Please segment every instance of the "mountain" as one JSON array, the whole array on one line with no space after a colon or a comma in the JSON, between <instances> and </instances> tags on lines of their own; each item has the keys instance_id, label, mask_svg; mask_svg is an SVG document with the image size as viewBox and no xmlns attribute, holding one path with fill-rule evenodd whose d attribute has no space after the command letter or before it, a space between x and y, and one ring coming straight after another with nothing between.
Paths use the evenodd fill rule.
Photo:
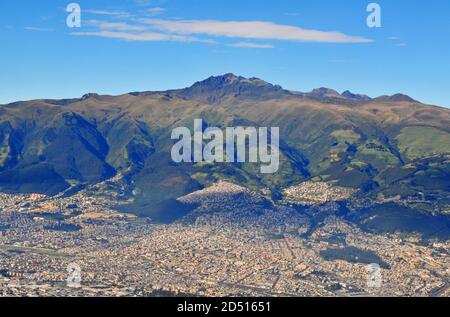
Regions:
<instances>
[{"instance_id":1,"label":"mountain","mask_svg":"<svg viewBox=\"0 0 450 317\"><path fill-rule=\"evenodd\" d=\"M88 94L79 99L23 101L0 106L0 191L55 194L78 185L95 184L119 173L135 199L133 205L127 207L142 214L156 208L172 206L175 199L211 185L221 180L227 180L253 190L269 188L273 199L277 199L284 188L309 180L318 180L356 189L365 197L401 197L406 199L423 198L445 207L449 204L450 180L450 109L422 104L405 95L385 96L373 99L345 91L342 95L332 89L320 88L308 93L296 93L258 79L226 74L201 81L188 88L158 92L138 92L115 96ZM256 164L175 164L170 157L172 129L182 126L192 127L195 118L202 118L206 126L249 126L280 127L280 141L281 159L279 172L272 175L263 175Z\"/></svg>"},{"instance_id":2,"label":"mountain","mask_svg":"<svg viewBox=\"0 0 450 317\"><path fill-rule=\"evenodd\" d=\"M276 86L257 78L249 78L249 79L229 73L222 76L213 76L203 81L195 83L194 85L188 88L169 92L172 95L186 99L192 99L203 102L208 104L222 102L229 98L250 99L263 99L272 98L289 94L289 92L284 90L279 86Z\"/></svg>"},{"instance_id":3,"label":"mountain","mask_svg":"<svg viewBox=\"0 0 450 317\"><path fill-rule=\"evenodd\" d=\"M334 90L329 88L321 87L322 88L317 88L310 92L305 94L307 96L315 98L333 97L338 98L342 98L341 94Z\"/></svg>"},{"instance_id":4,"label":"mountain","mask_svg":"<svg viewBox=\"0 0 450 317\"><path fill-rule=\"evenodd\" d=\"M324 103L330 103L341 104L349 106L356 104L352 101L360 101L367 102L373 100L369 96L361 94L355 94L347 90L341 94L335 90L330 88L320 87L322 88L317 88L308 93L299 93L300 95L314 99L316 99Z\"/></svg>"},{"instance_id":5,"label":"mountain","mask_svg":"<svg viewBox=\"0 0 450 317\"><path fill-rule=\"evenodd\" d=\"M375 101L384 102L408 102L417 103L419 102L413 99L409 96L402 94L395 94L391 96L382 96L375 98Z\"/></svg>"},{"instance_id":6,"label":"mountain","mask_svg":"<svg viewBox=\"0 0 450 317\"><path fill-rule=\"evenodd\" d=\"M351 99L362 101L370 101L372 100L369 96L361 94L355 94L351 92L348 90L346 90L346 91L342 93L342 96L346 98Z\"/></svg>"}]
</instances>

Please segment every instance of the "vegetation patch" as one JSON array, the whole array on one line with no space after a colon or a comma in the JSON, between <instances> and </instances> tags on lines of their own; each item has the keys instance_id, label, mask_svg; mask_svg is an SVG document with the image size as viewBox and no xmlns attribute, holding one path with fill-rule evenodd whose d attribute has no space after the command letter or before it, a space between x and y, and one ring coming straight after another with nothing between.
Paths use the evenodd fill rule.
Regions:
<instances>
[{"instance_id":1,"label":"vegetation patch","mask_svg":"<svg viewBox=\"0 0 450 317\"><path fill-rule=\"evenodd\" d=\"M450 153L450 134L435 128L429 127L407 127L402 129L400 133L396 138L400 151L410 160L418 158L431 156L437 154Z\"/></svg>"}]
</instances>

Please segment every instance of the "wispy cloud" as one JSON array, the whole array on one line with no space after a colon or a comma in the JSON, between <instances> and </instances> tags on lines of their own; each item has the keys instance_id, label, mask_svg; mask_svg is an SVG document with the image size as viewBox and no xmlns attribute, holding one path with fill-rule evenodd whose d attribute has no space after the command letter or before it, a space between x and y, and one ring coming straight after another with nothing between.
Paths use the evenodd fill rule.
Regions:
<instances>
[{"instance_id":1,"label":"wispy cloud","mask_svg":"<svg viewBox=\"0 0 450 317\"><path fill-rule=\"evenodd\" d=\"M23 28L26 29L24 30L39 32L51 32L55 30L50 28L46 28L36 27L28 26Z\"/></svg>"},{"instance_id":2,"label":"wispy cloud","mask_svg":"<svg viewBox=\"0 0 450 317\"><path fill-rule=\"evenodd\" d=\"M230 46L240 48L253 48L266 49L270 49L274 48L274 46L270 44L261 44L246 42L237 42L239 43L235 43L228 45Z\"/></svg>"},{"instance_id":3,"label":"wispy cloud","mask_svg":"<svg viewBox=\"0 0 450 317\"><path fill-rule=\"evenodd\" d=\"M112 18L130 18L134 19L138 16L145 17L152 17L166 13L167 9L160 7L152 7L150 8L140 8L137 12L133 13L127 11L121 10L107 10L87 9L83 10L83 12L91 15L108 16Z\"/></svg>"},{"instance_id":4,"label":"wispy cloud","mask_svg":"<svg viewBox=\"0 0 450 317\"><path fill-rule=\"evenodd\" d=\"M231 21L209 20L183 20L154 18L154 16L165 13L166 9L160 7L149 1L141 1L140 4L153 5L153 7L139 10L133 14L123 11L101 10L84 10L88 13L102 17L96 17L96 19L88 20L86 24L89 28L87 31L71 33L78 36L94 36L121 39L131 41L172 41L217 43L217 38L228 38L235 39L236 43L226 45L239 48L269 49L275 47L271 44L262 44L251 41L269 40L303 42L334 43L365 43L373 41L363 37L349 35L335 31L322 31L302 28L295 26L263 21Z\"/></svg>"},{"instance_id":5,"label":"wispy cloud","mask_svg":"<svg viewBox=\"0 0 450 317\"><path fill-rule=\"evenodd\" d=\"M86 13L94 15L98 15L109 16L125 18L133 16L129 13L129 12L117 10L101 10L89 9L85 9L84 8L83 13Z\"/></svg>"},{"instance_id":6,"label":"wispy cloud","mask_svg":"<svg viewBox=\"0 0 450 317\"><path fill-rule=\"evenodd\" d=\"M125 31L144 31L147 29L145 26L139 25L134 25L124 22L112 22L97 20L89 20L85 22L88 26L93 26L97 27L101 30Z\"/></svg>"},{"instance_id":7,"label":"wispy cloud","mask_svg":"<svg viewBox=\"0 0 450 317\"><path fill-rule=\"evenodd\" d=\"M404 43L400 37L392 36L390 37L388 37L387 40L394 42L394 46L399 47L406 47L407 45L408 44Z\"/></svg>"},{"instance_id":8,"label":"wispy cloud","mask_svg":"<svg viewBox=\"0 0 450 317\"><path fill-rule=\"evenodd\" d=\"M77 36L93 36L98 37L119 39L129 41L166 41L189 42L200 42L213 43L213 41L209 40L200 39L195 37L189 36L168 34L164 33L153 32L133 33L128 32L112 31L98 31L94 32L74 32L70 34Z\"/></svg>"},{"instance_id":9,"label":"wispy cloud","mask_svg":"<svg viewBox=\"0 0 450 317\"><path fill-rule=\"evenodd\" d=\"M336 43L365 43L372 41L366 38L347 35L343 33L334 31L321 31L301 28L295 26L278 24L270 22L254 21L245 21L241 22L233 21L203 20L183 20L141 19L142 22L147 24L153 28L161 31L178 34L200 34L218 37L241 38L250 39L283 40L288 41L311 42Z\"/></svg>"},{"instance_id":10,"label":"wispy cloud","mask_svg":"<svg viewBox=\"0 0 450 317\"><path fill-rule=\"evenodd\" d=\"M160 7L153 7L155 8L150 8L146 10L146 13L150 15L159 15L164 13L167 12L167 9Z\"/></svg>"}]
</instances>

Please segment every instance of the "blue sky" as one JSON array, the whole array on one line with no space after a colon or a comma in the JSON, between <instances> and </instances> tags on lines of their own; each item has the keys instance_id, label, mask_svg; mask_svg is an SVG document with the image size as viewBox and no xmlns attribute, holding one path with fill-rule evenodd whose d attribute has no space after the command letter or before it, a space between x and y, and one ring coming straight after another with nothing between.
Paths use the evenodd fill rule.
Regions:
<instances>
[{"instance_id":1,"label":"blue sky","mask_svg":"<svg viewBox=\"0 0 450 317\"><path fill-rule=\"evenodd\" d=\"M369 28L366 23L368 3L375 1L351 0L340 1L330 0L135 0L78 0L82 10L82 27L70 29L66 24L67 13L64 8L72 1L52 0L27 1L19 0L0 0L0 103L39 98L58 98L79 97L85 93L118 94L133 91L160 90L185 87L210 76L231 72L248 77L257 77L292 90L309 91L317 87L330 87L341 92L345 90L376 96L401 92L427 103L450 107L450 2L446 0L423 1L415 0L392 0L376 1L382 8L382 28Z\"/></svg>"}]
</instances>

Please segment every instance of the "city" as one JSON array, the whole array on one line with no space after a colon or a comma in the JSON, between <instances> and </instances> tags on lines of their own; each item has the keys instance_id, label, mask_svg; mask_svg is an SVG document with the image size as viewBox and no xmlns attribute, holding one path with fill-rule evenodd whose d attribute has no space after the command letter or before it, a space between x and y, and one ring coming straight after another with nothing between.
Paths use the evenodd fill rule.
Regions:
<instances>
[{"instance_id":1,"label":"city","mask_svg":"<svg viewBox=\"0 0 450 317\"><path fill-rule=\"evenodd\" d=\"M112 209L121 193L110 190L101 191L102 184L95 185L101 195L89 196L87 189L71 197L46 197L42 195L17 195L1 194L0 263L0 296L276 296L450 296L449 240L429 242L426 246L417 236L380 235L367 233L335 215L338 206L333 209L333 201L349 197L349 192L319 182L315 188L313 182L300 185L321 200L321 194L329 198L326 209L310 205L306 211L300 212L287 204L269 206L262 195L223 180L209 188L191 194L179 200L188 203L199 203L199 207L187 216L171 224L159 224L127 214L118 213ZM375 262L382 267L382 286L369 289L367 265ZM70 274L67 269L72 262L81 268L81 282L78 288L66 285ZM310 216L326 213L320 225L314 224ZM286 190L292 204L292 193L302 193L297 189Z\"/></svg>"}]
</instances>

